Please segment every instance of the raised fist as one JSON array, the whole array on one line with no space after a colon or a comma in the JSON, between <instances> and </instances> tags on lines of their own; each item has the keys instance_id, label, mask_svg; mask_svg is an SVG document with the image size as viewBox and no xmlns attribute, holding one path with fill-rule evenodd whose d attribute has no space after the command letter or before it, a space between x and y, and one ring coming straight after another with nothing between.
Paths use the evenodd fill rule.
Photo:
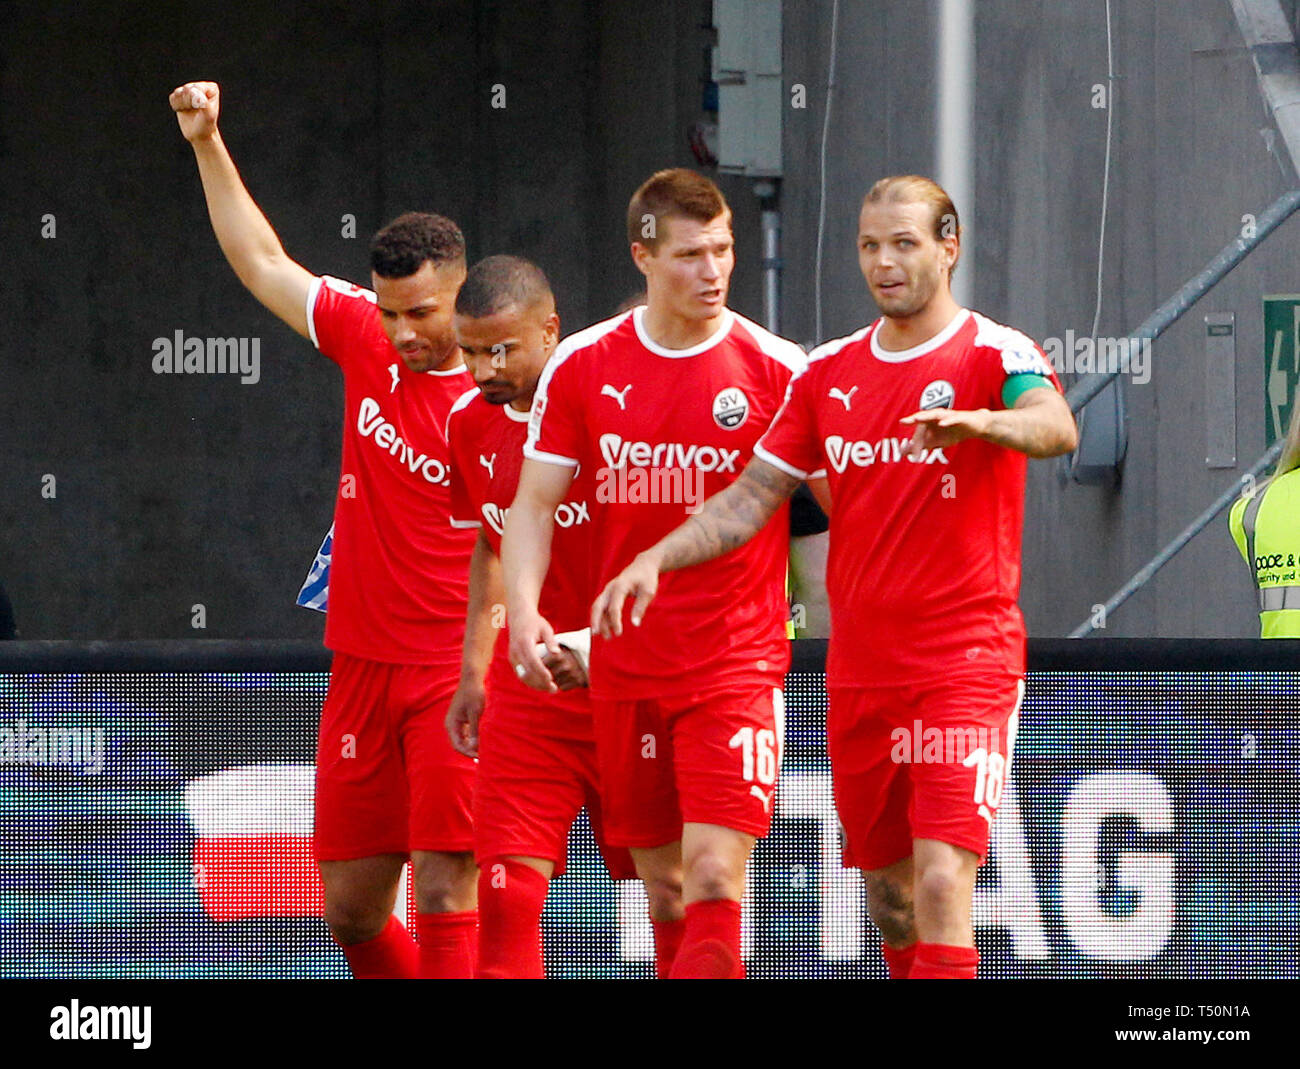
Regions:
<instances>
[{"instance_id":1,"label":"raised fist","mask_svg":"<svg viewBox=\"0 0 1300 1069\"><path fill-rule=\"evenodd\" d=\"M187 141L193 142L211 137L216 130L220 101L218 84L211 82L196 81L187 83L173 90L169 97L169 103L176 113L181 132Z\"/></svg>"}]
</instances>

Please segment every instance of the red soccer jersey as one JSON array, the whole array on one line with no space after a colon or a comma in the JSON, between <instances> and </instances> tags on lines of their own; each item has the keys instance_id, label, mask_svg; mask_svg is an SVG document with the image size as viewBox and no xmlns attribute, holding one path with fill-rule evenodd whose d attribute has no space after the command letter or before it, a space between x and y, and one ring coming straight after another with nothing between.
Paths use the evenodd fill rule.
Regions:
<instances>
[{"instance_id":1,"label":"red soccer jersey","mask_svg":"<svg viewBox=\"0 0 1300 1069\"><path fill-rule=\"evenodd\" d=\"M595 588L597 592L638 554L684 521L689 511L734 481L750 458L753 446L777 410L792 374L804 365L799 347L728 311L720 329L706 341L688 350L664 350L644 333L642 307L574 334L563 341L539 381L525 454L532 459L580 468L595 483L594 532ZM625 624L623 636L606 641L593 637L592 690L594 697L624 700L715 691L783 675L789 663L784 582L788 552L788 510L784 508L752 541L716 560L662 575L656 599L639 628Z\"/></svg>"},{"instance_id":2,"label":"red soccer jersey","mask_svg":"<svg viewBox=\"0 0 1300 1069\"><path fill-rule=\"evenodd\" d=\"M880 322L814 349L775 421L755 450L757 456L795 476L826 475L833 500L827 580L832 622L826 675L831 686L909 683L956 672L1024 671L1024 623L1017 604L1026 455L976 439L924 453L915 463L906 456L912 428L898 420L922 408L1001 409L1003 384L1014 374L1039 374L1060 386L1040 349L1025 335L963 309L937 337L906 351L883 351L875 339Z\"/></svg>"},{"instance_id":3,"label":"red soccer jersey","mask_svg":"<svg viewBox=\"0 0 1300 1069\"><path fill-rule=\"evenodd\" d=\"M344 421L341 477L336 506L325 643L332 650L387 663L457 666L460 662L473 535L449 525L450 483L445 424L450 407L473 381L463 366L444 372L415 373L406 368L382 328L373 293L332 277L315 279L307 296L308 326L317 349L340 365L344 378Z\"/></svg>"},{"instance_id":4,"label":"red soccer jersey","mask_svg":"<svg viewBox=\"0 0 1300 1069\"><path fill-rule=\"evenodd\" d=\"M494 553L499 554L506 517L518 485L529 416L504 405L490 405L476 386L455 402L448 417L447 432L452 458L451 525L466 530L481 529ZM590 568L592 530L588 481L579 477L565 501L556 507L550 567L541 591L540 611L557 633L588 628L592 599ZM589 692L584 688L547 696L520 683L508 660L508 633L504 629L495 646L488 686L545 709L554 717L554 730L560 730L570 715L577 718L570 726L586 742L591 738Z\"/></svg>"}]
</instances>

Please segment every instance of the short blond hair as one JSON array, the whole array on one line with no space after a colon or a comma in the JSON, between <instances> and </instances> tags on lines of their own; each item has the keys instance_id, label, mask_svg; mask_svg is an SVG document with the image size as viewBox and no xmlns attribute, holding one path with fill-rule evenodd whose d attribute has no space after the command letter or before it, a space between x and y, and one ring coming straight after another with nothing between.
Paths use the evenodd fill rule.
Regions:
<instances>
[{"instance_id":1,"label":"short blond hair","mask_svg":"<svg viewBox=\"0 0 1300 1069\"><path fill-rule=\"evenodd\" d=\"M873 185L864 198L863 204L898 203L922 203L931 206L933 235L939 242L950 236L958 238L958 260L960 256L961 228L956 208L946 191L931 179L920 175L909 174L882 178ZM956 259L949 269L949 280L958 266Z\"/></svg>"}]
</instances>

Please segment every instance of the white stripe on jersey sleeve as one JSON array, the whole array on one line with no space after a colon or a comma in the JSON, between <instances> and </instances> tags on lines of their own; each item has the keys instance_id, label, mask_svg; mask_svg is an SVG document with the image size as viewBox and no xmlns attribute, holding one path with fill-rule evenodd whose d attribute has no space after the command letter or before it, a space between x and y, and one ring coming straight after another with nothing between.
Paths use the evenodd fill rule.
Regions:
<instances>
[{"instance_id":1,"label":"white stripe on jersey sleeve","mask_svg":"<svg viewBox=\"0 0 1300 1069\"><path fill-rule=\"evenodd\" d=\"M1003 370L1008 377L1021 374L1032 374L1050 378L1051 370L1044 357L1039 353L1035 342L1024 333L996 322L976 312L971 312L978 329L973 343L978 346L993 348L1000 352Z\"/></svg>"},{"instance_id":2,"label":"white stripe on jersey sleeve","mask_svg":"<svg viewBox=\"0 0 1300 1069\"><path fill-rule=\"evenodd\" d=\"M448 416L467 407L481 391L479 387L474 386L458 397L449 410Z\"/></svg>"},{"instance_id":3,"label":"white stripe on jersey sleeve","mask_svg":"<svg viewBox=\"0 0 1300 1069\"><path fill-rule=\"evenodd\" d=\"M849 344L863 339L874 324L868 324L852 334L835 339L830 340L819 345L810 352L807 358L809 364L833 355Z\"/></svg>"},{"instance_id":4,"label":"white stripe on jersey sleeve","mask_svg":"<svg viewBox=\"0 0 1300 1069\"><path fill-rule=\"evenodd\" d=\"M332 276L320 276L325 286L345 296L359 296L373 304L377 304L377 296L374 291L365 288L349 281Z\"/></svg>"},{"instance_id":5,"label":"white stripe on jersey sleeve","mask_svg":"<svg viewBox=\"0 0 1300 1069\"><path fill-rule=\"evenodd\" d=\"M474 386L458 397L449 410L444 426L444 437L450 439L450 421L453 414L466 408L481 391L478 387Z\"/></svg>"},{"instance_id":6,"label":"white stripe on jersey sleeve","mask_svg":"<svg viewBox=\"0 0 1300 1069\"><path fill-rule=\"evenodd\" d=\"M755 443L752 454L759 459L796 479L805 480L815 476L797 468L763 448L760 443Z\"/></svg>"},{"instance_id":7,"label":"white stripe on jersey sleeve","mask_svg":"<svg viewBox=\"0 0 1300 1069\"><path fill-rule=\"evenodd\" d=\"M577 469L580 465L578 460L557 454L550 453L537 449L533 446L525 444L523 451L525 458Z\"/></svg>"},{"instance_id":8,"label":"white stripe on jersey sleeve","mask_svg":"<svg viewBox=\"0 0 1300 1069\"><path fill-rule=\"evenodd\" d=\"M636 310L632 309L577 331L561 340L543 372L543 378L548 377L548 371L553 365L566 359L576 350L589 346L611 331L615 329Z\"/></svg>"},{"instance_id":9,"label":"white stripe on jersey sleeve","mask_svg":"<svg viewBox=\"0 0 1300 1069\"><path fill-rule=\"evenodd\" d=\"M590 346L623 323L635 310L631 310L578 331L562 340L543 369L535 392L527 436L523 451L526 458L577 468L578 459L544 452L537 448L537 441L544 412L550 382L556 369L576 352Z\"/></svg>"},{"instance_id":10,"label":"white stripe on jersey sleeve","mask_svg":"<svg viewBox=\"0 0 1300 1069\"><path fill-rule=\"evenodd\" d=\"M314 276L308 290L306 298L306 319L310 340L319 351L319 341L316 333L314 321L314 309L323 280L322 276Z\"/></svg>"},{"instance_id":11,"label":"white stripe on jersey sleeve","mask_svg":"<svg viewBox=\"0 0 1300 1069\"><path fill-rule=\"evenodd\" d=\"M816 347L808 354L804 365L795 371L787 388L783 404L789 400L795 382L816 363L821 360L833 355L849 344L861 340L871 328L871 324L850 335L828 341Z\"/></svg>"},{"instance_id":12,"label":"white stripe on jersey sleeve","mask_svg":"<svg viewBox=\"0 0 1300 1069\"><path fill-rule=\"evenodd\" d=\"M450 526L457 529L481 529L482 525L480 522L472 521L465 521L449 518Z\"/></svg>"},{"instance_id":13,"label":"white stripe on jersey sleeve","mask_svg":"<svg viewBox=\"0 0 1300 1069\"><path fill-rule=\"evenodd\" d=\"M781 406L773 420L773 425L777 422L790 400L796 381L819 361L833 355L850 343L862 339L870 329L869 325L852 334L838 339L831 340L815 348L807 355L805 364L796 370L789 383ZM755 443L754 454L793 477L803 480L826 477L826 469L822 468L810 473L801 471Z\"/></svg>"},{"instance_id":14,"label":"white stripe on jersey sleeve","mask_svg":"<svg viewBox=\"0 0 1300 1069\"><path fill-rule=\"evenodd\" d=\"M306 316L310 338L314 346L319 350L319 342L316 334L314 320L314 311L321 287L325 286L341 294L348 296L360 296L377 305L377 297L375 293L348 281L331 276L314 276L306 297Z\"/></svg>"},{"instance_id":15,"label":"white stripe on jersey sleeve","mask_svg":"<svg viewBox=\"0 0 1300 1069\"><path fill-rule=\"evenodd\" d=\"M753 337L762 352L776 360L796 374L803 370L808 359L803 349L796 343L774 334L745 317L733 312L734 319L742 324Z\"/></svg>"}]
</instances>

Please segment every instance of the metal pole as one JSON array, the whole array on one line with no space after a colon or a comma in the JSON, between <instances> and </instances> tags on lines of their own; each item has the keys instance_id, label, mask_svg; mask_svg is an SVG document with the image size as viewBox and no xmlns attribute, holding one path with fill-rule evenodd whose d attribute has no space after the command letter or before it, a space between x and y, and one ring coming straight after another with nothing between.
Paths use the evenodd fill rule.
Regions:
<instances>
[{"instance_id":1,"label":"metal pole","mask_svg":"<svg viewBox=\"0 0 1300 1069\"><path fill-rule=\"evenodd\" d=\"M937 180L950 196L962 221L963 255L968 263L953 278L953 295L958 304L969 308L973 300L974 177L975 151L973 144L976 46L974 3L970 0L939 0L935 83L938 88L936 106L936 153L935 168Z\"/></svg>"},{"instance_id":2,"label":"metal pole","mask_svg":"<svg viewBox=\"0 0 1300 1069\"><path fill-rule=\"evenodd\" d=\"M775 334L780 334L780 275L782 263L780 257L780 212L777 207L777 179L766 179L755 182L754 187L755 194L760 198L761 209L763 301L764 327Z\"/></svg>"},{"instance_id":3,"label":"metal pole","mask_svg":"<svg viewBox=\"0 0 1300 1069\"><path fill-rule=\"evenodd\" d=\"M1256 71L1260 92L1281 137L1293 173L1300 173L1300 119L1294 107L1300 87L1300 60L1288 16L1279 0L1232 0L1231 6Z\"/></svg>"},{"instance_id":4,"label":"metal pole","mask_svg":"<svg viewBox=\"0 0 1300 1069\"><path fill-rule=\"evenodd\" d=\"M1282 195L1257 218L1253 238L1239 237L1218 253L1204 268L1150 315L1130 336L1135 339L1156 338L1175 322L1201 297L1231 271L1245 256L1300 207L1300 188ZM1079 379L1066 395L1071 410L1076 413L1096 396L1108 383L1123 371L1118 367L1115 371L1091 373Z\"/></svg>"},{"instance_id":5,"label":"metal pole","mask_svg":"<svg viewBox=\"0 0 1300 1069\"><path fill-rule=\"evenodd\" d=\"M764 312L766 328L774 334L780 334L780 310L779 303L780 281L780 254L779 247L780 213L775 210L764 210L761 214L764 264L763 269L764 293Z\"/></svg>"},{"instance_id":6,"label":"metal pole","mask_svg":"<svg viewBox=\"0 0 1300 1069\"><path fill-rule=\"evenodd\" d=\"M1284 444L1284 439L1279 439L1251 468L1248 473L1231 486L1199 516L1106 602L1103 608L1103 619L1108 619L1111 613L1146 583L1199 532L1240 495L1242 479L1258 475L1278 458ZM1088 621L1082 624L1069 634L1068 638L1084 638L1095 630L1091 616Z\"/></svg>"}]
</instances>

